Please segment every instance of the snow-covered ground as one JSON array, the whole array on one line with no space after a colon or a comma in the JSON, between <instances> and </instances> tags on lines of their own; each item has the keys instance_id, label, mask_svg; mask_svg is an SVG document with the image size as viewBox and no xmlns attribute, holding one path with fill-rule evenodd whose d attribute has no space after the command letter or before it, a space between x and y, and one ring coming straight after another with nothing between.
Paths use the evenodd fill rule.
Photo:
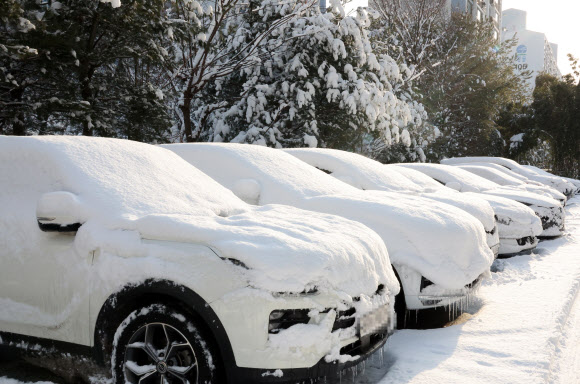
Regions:
<instances>
[{"instance_id":1,"label":"snow-covered ground","mask_svg":"<svg viewBox=\"0 0 580 384\"><path fill-rule=\"evenodd\" d=\"M541 242L533 254L496 261L491 279L485 282L465 313L451 325L442 329L397 331L389 340L384 350L369 359L364 369L360 368L356 377L349 372L341 378L343 383L371 384L416 383L539 383L580 384L580 260L580 196L569 201L567 208L567 232L562 238ZM0 362L0 384L19 384L2 374L2 365Z\"/></svg>"},{"instance_id":2,"label":"snow-covered ground","mask_svg":"<svg viewBox=\"0 0 580 384\"><path fill-rule=\"evenodd\" d=\"M467 311L452 325L444 329L399 331L391 337L386 346L383 367L377 368L380 359L371 360L366 366L365 372L355 379L355 383L464 383L549 383L572 384L580 383L580 244L580 196L569 201L567 209L567 234L558 239L541 242L533 254L496 261L495 267L499 270L483 285Z\"/></svg>"}]
</instances>

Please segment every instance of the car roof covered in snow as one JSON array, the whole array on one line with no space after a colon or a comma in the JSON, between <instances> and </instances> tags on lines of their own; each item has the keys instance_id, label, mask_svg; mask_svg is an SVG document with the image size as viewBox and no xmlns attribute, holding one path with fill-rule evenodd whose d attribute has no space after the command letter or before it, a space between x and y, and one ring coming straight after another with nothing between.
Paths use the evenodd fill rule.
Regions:
<instances>
[{"instance_id":1,"label":"car roof covered in snow","mask_svg":"<svg viewBox=\"0 0 580 384\"><path fill-rule=\"evenodd\" d=\"M313 166L328 173L340 180L359 189L366 190L381 190L397 192L403 192L408 191L419 192L422 190L417 185L402 175L385 167L379 162L355 153L332 149L312 148L294 148L292 149L284 149L284 151Z\"/></svg>"},{"instance_id":2,"label":"car roof covered in snow","mask_svg":"<svg viewBox=\"0 0 580 384\"><path fill-rule=\"evenodd\" d=\"M284 151L293 155L311 165L322 170L330 172L332 176L362 190L373 190L408 193L414 194L454 206L464 210L480 220L487 230L492 230L495 224L493 211L487 202L480 199L467 197L441 185L418 171L420 176L428 179L443 189L423 188L398 170L416 172L405 168L388 167L376 161L358 154L332 149L315 149L305 148L303 149L285 149ZM436 189L438 193L429 193Z\"/></svg>"},{"instance_id":3,"label":"car roof covered in snow","mask_svg":"<svg viewBox=\"0 0 580 384\"><path fill-rule=\"evenodd\" d=\"M421 187L426 191L430 192L434 192L443 190L448 189L440 183L436 181L432 178L419 171L413 169L402 167L397 164L385 164L384 166L398 172L408 178Z\"/></svg>"},{"instance_id":4,"label":"car roof covered in snow","mask_svg":"<svg viewBox=\"0 0 580 384\"><path fill-rule=\"evenodd\" d=\"M500 186L498 184L483 178L465 170L455 167L449 165L420 163L402 163L398 166L405 167L419 171L431 177L444 185L452 183L458 183L460 187L460 192L479 192L494 189Z\"/></svg>"},{"instance_id":5,"label":"car roof covered in snow","mask_svg":"<svg viewBox=\"0 0 580 384\"><path fill-rule=\"evenodd\" d=\"M508 175L497 170L493 168L475 164L459 164L454 166L456 166L467 171L503 186L516 186L524 184L524 182L517 178Z\"/></svg>"},{"instance_id":6,"label":"car roof covered in snow","mask_svg":"<svg viewBox=\"0 0 580 384\"><path fill-rule=\"evenodd\" d=\"M499 157L461 157L459 158L453 158L441 160L442 164L454 165L458 164L477 163L494 163L505 167L527 178L552 186L562 193L571 193L575 188L573 184L558 176L541 174L531 169L525 167L514 161L513 160Z\"/></svg>"}]
</instances>

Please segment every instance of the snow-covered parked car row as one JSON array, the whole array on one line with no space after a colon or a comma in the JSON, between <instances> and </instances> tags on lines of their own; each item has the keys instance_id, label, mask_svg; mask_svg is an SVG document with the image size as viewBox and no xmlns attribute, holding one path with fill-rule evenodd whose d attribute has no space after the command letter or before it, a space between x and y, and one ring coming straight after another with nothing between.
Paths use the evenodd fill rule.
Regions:
<instances>
[{"instance_id":1,"label":"snow-covered parked car row","mask_svg":"<svg viewBox=\"0 0 580 384\"><path fill-rule=\"evenodd\" d=\"M281 382L332 375L363 360L381 347L408 310L449 306L466 298L488 274L494 258L535 248L539 236L558 236L564 228L563 202L575 192L574 183L529 169L542 177L529 182L525 177L494 176L503 186L478 176L467 167L436 165L385 165L352 153L325 149L282 150L241 144L177 144L156 146L115 139L66 137L0 137L0 346L39 352L70 351L89 356L111 373L116 383L220 383Z\"/></svg>"}]
</instances>

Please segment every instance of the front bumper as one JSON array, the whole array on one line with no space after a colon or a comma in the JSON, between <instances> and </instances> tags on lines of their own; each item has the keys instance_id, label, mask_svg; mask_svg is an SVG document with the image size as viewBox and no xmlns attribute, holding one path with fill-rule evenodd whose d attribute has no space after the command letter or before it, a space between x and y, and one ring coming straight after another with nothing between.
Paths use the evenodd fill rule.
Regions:
<instances>
[{"instance_id":1,"label":"front bumper","mask_svg":"<svg viewBox=\"0 0 580 384\"><path fill-rule=\"evenodd\" d=\"M533 250L538 245L539 241L537 237L531 236L521 238L517 239L505 238L500 238L500 245L499 255L503 257L514 255L523 252Z\"/></svg>"},{"instance_id":2,"label":"front bumper","mask_svg":"<svg viewBox=\"0 0 580 384\"><path fill-rule=\"evenodd\" d=\"M299 369L305 371L319 364L321 360L332 353L333 357L338 350L361 341L356 324L351 323L345 325L341 313L346 310L343 298L325 293L305 295L278 296L248 288L233 295L215 301L210 304L222 322L234 354L234 360L230 369L260 372L273 379L278 376L268 376L267 372L273 373L278 370L282 371ZM269 333L269 317L273 310L314 309L319 311L319 315L312 317L310 322L288 328L275 334ZM388 305L389 323L386 329L380 329L372 332L379 334L392 332L395 325L394 296L373 296L372 310ZM303 339L304 332L315 335L311 338ZM357 301L347 306L357 307ZM327 310L330 308L338 308L338 312Z\"/></svg>"},{"instance_id":3,"label":"front bumper","mask_svg":"<svg viewBox=\"0 0 580 384\"><path fill-rule=\"evenodd\" d=\"M360 357L356 360L343 363L335 362L326 362L324 358L320 359L314 366L307 368L281 369L275 370L269 369L243 368L236 368L233 375L234 379L233 383L295 383L304 381L309 382L313 379L322 377L329 378L339 377L343 370L356 366L362 363L384 346L389 334L376 334L372 336L370 344L365 348L362 347L360 341L344 346L341 350L341 354L346 354Z\"/></svg>"},{"instance_id":4,"label":"front bumper","mask_svg":"<svg viewBox=\"0 0 580 384\"><path fill-rule=\"evenodd\" d=\"M550 237L556 237L562 235L565 228L565 215L563 206L549 208L531 205L533 206L530 206L535 212L537 216L541 218L543 231L539 236L543 238Z\"/></svg>"},{"instance_id":5,"label":"front bumper","mask_svg":"<svg viewBox=\"0 0 580 384\"><path fill-rule=\"evenodd\" d=\"M451 305L468 297L479 285L485 273L481 275L476 279L462 288L453 290L445 289L430 282L428 285L423 284L423 278L417 271L405 266L397 266L397 270L403 287L406 306L407 310L420 310Z\"/></svg>"}]
</instances>

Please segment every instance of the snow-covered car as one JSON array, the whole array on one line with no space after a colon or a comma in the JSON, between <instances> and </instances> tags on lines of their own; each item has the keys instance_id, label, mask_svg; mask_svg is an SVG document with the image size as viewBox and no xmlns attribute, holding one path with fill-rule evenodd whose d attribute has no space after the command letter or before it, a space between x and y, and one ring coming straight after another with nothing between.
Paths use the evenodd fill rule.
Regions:
<instances>
[{"instance_id":1,"label":"snow-covered car","mask_svg":"<svg viewBox=\"0 0 580 384\"><path fill-rule=\"evenodd\" d=\"M528 252L536 247L539 241L538 237L543 232L541 220L532 209L520 203L513 200L501 197L472 192L462 193L444 186L425 174L416 170L393 164L383 166L396 171L407 177L426 191L439 194L451 194L450 196L454 198L458 195L481 200L487 201L493 209L500 238L500 244L499 255L505 257L524 252Z\"/></svg>"},{"instance_id":2,"label":"snow-covered car","mask_svg":"<svg viewBox=\"0 0 580 384\"><path fill-rule=\"evenodd\" d=\"M562 193L568 197L571 197L576 189L573 184L559 177L552 175L541 175L526 168L513 160L499 157L463 157L459 158L442 159L440 164L451 165L473 163L493 163L504 167L531 180L536 181L553 188Z\"/></svg>"},{"instance_id":3,"label":"snow-covered car","mask_svg":"<svg viewBox=\"0 0 580 384\"><path fill-rule=\"evenodd\" d=\"M405 308L414 310L446 305L457 302L466 296L489 270L494 257L485 240L485 232L481 223L464 211L447 205L433 205L431 200L402 194L376 191L362 191L342 182L280 150L255 145L239 144L199 144L171 144L164 147L170 149L232 191L244 201L255 205L272 204L286 204L309 210L338 215L363 223L379 234L386 243L391 261L400 280L403 292L397 296L396 308L399 320L404 317Z\"/></svg>"},{"instance_id":4,"label":"snow-covered car","mask_svg":"<svg viewBox=\"0 0 580 384\"><path fill-rule=\"evenodd\" d=\"M517 190L524 190L553 198L559 201L562 205L566 204L567 198L566 196L553 188L542 184L543 185L530 184L526 179L526 181L519 179L515 173L507 169L496 164L474 163L468 164L458 164L453 166L455 166L468 171L493 182L501 186L513 188Z\"/></svg>"},{"instance_id":5,"label":"snow-covered car","mask_svg":"<svg viewBox=\"0 0 580 384\"><path fill-rule=\"evenodd\" d=\"M362 190L373 190L411 194L424 197L428 199L460 208L478 219L483 225L487 235L487 243L496 256L499 252L500 240L492 207L484 200L461 194L457 192L443 187L435 192L426 191L421 187L400 173L396 169L386 167L381 163L358 154L333 149L311 148L292 148L284 151L348 184Z\"/></svg>"},{"instance_id":6,"label":"snow-covered car","mask_svg":"<svg viewBox=\"0 0 580 384\"><path fill-rule=\"evenodd\" d=\"M528 165L521 165L527 169L540 175L549 176L556 176L544 170L534 166ZM580 194L580 180L566 177L560 177L563 179L569 182L575 186L575 194Z\"/></svg>"},{"instance_id":7,"label":"snow-covered car","mask_svg":"<svg viewBox=\"0 0 580 384\"><path fill-rule=\"evenodd\" d=\"M541 220L543 230L540 236L545 237L553 237L560 236L564 230L565 220L564 207L555 199L545 196L522 190L516 190L505 187L476 175L470 172L454 166L439 164L415 163L404 163L397 166L418 170L431 177L443 185L461 192L472 192L501 197L513 200L523 204L531 208Z\"/></svg>"},{"instance_id":8,"label":"snow-covered car","mask_svg":"<svg viewBox=\"0 0 580 384\"><path fill-rule=\"evenodd\" d=\"M63 350L94 357L98 363L110 369L116 383L236 383L284 381L336 374L339 369L358 363L382 346L395 325L394 296L400 291L383 240L365 225L339 217L280 205L250 206L174 153L159 147L123 140L96 138L62 137L0 138L0 346L46 351Z\"/></svg>"}]
</instances>

